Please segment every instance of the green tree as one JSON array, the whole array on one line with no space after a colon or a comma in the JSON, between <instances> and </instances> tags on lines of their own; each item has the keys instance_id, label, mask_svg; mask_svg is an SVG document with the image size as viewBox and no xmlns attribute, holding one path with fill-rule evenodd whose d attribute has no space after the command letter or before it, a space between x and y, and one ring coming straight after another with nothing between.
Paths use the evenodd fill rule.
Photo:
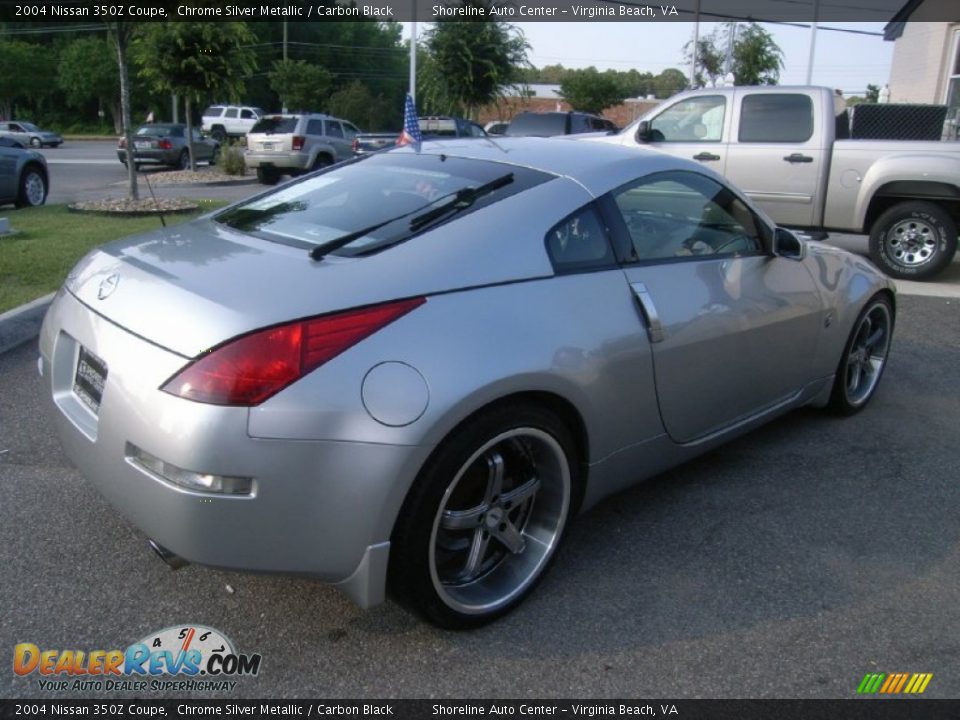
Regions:
<instances>
[{"instance_id":1,"label":"green tree","mask_svg":"<svg viewBox=\"0 0 960 720\"><path fill-rule=\"evenodd\" d=\"M276 62L270 76L271 87L278 95L284 108L301 111L320 110L328 97L333 78L332 74L324 68L301 60L289 60Z\"/></svg>"},{"instance_id":2,"label":"green tree","mask_svg":"<svg viewBox=\"0 0 960 720\"><path fill-rule=\"evenodd\" d=\"M868 84L867 87L865 97L865 101L869 103L877 103L879 100L880 86L873 84Z\"/></svg>"},{"instance_id":3,"label":"green tree","mask_svg":"<svg viewBox=\"0 0 960 720\"><path fill-rule=\"evenodd\" d=\"M670 68L663 71L653 79L655 92L657 98L667 98L683 90L687 87L687 79L683 72L675 68Z\"/></svg>"},{"instance_id":4,"label":"green tree","mask_svg":"<svg viewBox=\"0 0 960 720\"><path fill-rule=\"evenodd\" d=\"M387 129L392 129L398 124L394 121L400 114L399 106L396 106L381 95L375 96L365 84L359 81L354 81L347 86L331 95L329 102L330 113L337 117L349 119L358 125L361 129L375 131Z\"/></svg>"},{"instance_id":5,"label":"green tree","mask_svg":"<svg viewBox=\"0 0 960 720\"><path fill-rule=\"evenodd\" d=\"M734 42L732 71L737 85L776 85L779 81L780 71L783 67L783 53L769 32L756 23L750 22L738 31Z\"/></svg>"},{"instance_id":6,"label":"green tree","mask_svg":"<svg viewBox=\"0 0 960 720\"><path fill-rule=\"evenodd\" d=\"M725 50L720 49L725 46L723 42L723 31L718 27L711 35L698 39L694 79L694 87L706 87L708 83L715 86L718 80L725 76ZM693 58L691 58L693 42L689 41L684 47L684 62L688 66Z\"/></svg>"},{"instance_id":7,"label":"green tree","mask_svg":"<svg viewBox=\"0 0 960 720\"><path fill-rule=\"evenodd\" d=\"M64 47L60 55L57 76L57 83L67 104L75 108L82 108L95 100L100 110L109 109L113 119L115 129L118 133L122 132L122 122L119 93L119 78L116 51L107 40L97 37L84 37L71 42Z\"/></svg>"},{"instance_id":8,"label":"green tree","mask_svg":"<svg viewBox=\"0 0 960 720\"><path fill-rule=\"evenodd\" d=\"M467 21L443 21L435 23L425 34L424 44L430 60L425 67L427 99L435 104L451 105L465 117L471 117L476 109L502 97L506 88L521 80L521 69L529 66L527 58L528 43L518 29L506 22L478 18ZM465 0L465 6L481 6L488 10L495 5L485 0Z\"/></svg>"},{"instance_id":9,"label":"green tree","mask_svg":"<svg viewBox=\"0 0 960 720\"><path fill-rule=\"evenodd\" d=\"M16 40L0 42L0 112L5 119L13 119L14 111L17 101L28 98L36 92L42 90L49 78L46 57L46 49L41 46Z\"/></svg>"},{"instance_id":10,"label":"green tree","mask_svg":"<svg viewBox=\"0 0 960 720\"><path fill-rule=\"evenodd\" d=\"M622 103L625 97L622 86L615 75L598 72L596 68L590 67L585 69L569 71L561 83L560 95L574 108L585 112L600 113L605 108Z\"/></svg>"},{"instance_id":11,"label":"green tree","mask_svg":"<svg viewBox=\"0 0 960 720\"><path fill-rule=\"evenodd\" d=\"M140 76L157 91L173 93L184 97L190 164L192 171L196 169L192 144L192 102L208 92L239 101L243 91L245 78L257 68L256 59L250 47L254 40L253 35L244 22L183 22L147 23L138 39L135 50L140 66Z\"/></svg>"}]
</instances>

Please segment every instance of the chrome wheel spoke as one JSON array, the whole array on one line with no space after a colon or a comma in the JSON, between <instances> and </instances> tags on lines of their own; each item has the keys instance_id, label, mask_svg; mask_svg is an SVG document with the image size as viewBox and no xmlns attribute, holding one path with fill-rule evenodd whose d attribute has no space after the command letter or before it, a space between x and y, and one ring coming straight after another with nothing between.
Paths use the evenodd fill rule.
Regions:
<instances>
[{"instance_id":1,"label":"chrome wheel spoke","mask_svg":"<svg viewBox=\"0 0 960 720\"><path fill-rule=\"evenodd\" d=\"M855 361L850 368L850 372L849 376L848 385L849 392L852 394L856 392L860 384L861 374L861 364L858 358Z\"/></svg>"},{"instance_id":2,"label":"chrome wheel spoke","mask_svg":"<svg viewBox=\"0 0 960 720\"><path fill-rule=\"evenodd\" d=\"M865 349L869 352L879 344L884 335L884 330L881 326L871 335L865 340L864 345Z\"/></svg>"},{"instance_id":3,"label":"chrome wheel spoke","mask_svg":"<svg viewBox=\"0 0 960 720\"><path fill-rule=\"evenodd\" d=\"M539 478L535 477L522 485L502 495L501 500L506 509L511 509L533 498L539 490L541 484Z\"/></svg>"},{"instance_id":4,"label":"chrome wheel spoke","mask_svg":"<svg viewBox=\"0 0 960 720\"><path fill-rule=\"evenodd\" d=\"M499 497L502 491L505 464L502 455L498 452L492 452L487 456L488 472L487 486L484 501L485 504L489 504Z\"/></svg>"},{"instance_id":5,"label":"chrome wheel spoke","mask_svg":"<svg viewBox=\"0 0 960 720\"><path fill-rule=\"evenodd\" d=\"M523 536L517 528L510 520L505 518L499 525L490 529L490 534L507 548L511 553L516 554L522 553L525 547L525 541Z\"/></svg>"},{"instance_id":6,"label":"chrome wheel spoke","mask_svg":"<svg viewBox=\"0 0 960 720\"><path fill-rule=\"evenodd\" d=\"M482 567L488 548L490 535L484 529L477 529L474 534L466 563L462 571L461 576L461 581L469 581L475 579Z\"/></svg>"},{"instance_id":7,"label":"chrome wheel spoke","mask_svg":"<svg viewBox=\"0 0 960 720\"><path fill-rule=\"evenodd\" d=\"M441 527L450 530L462 530L475 528L481 524L483 516L488 508L488 505L481 505L470 509L458 511L456 510L447 510L443 512L441 520Z\"/></svg>"}]
</instances>

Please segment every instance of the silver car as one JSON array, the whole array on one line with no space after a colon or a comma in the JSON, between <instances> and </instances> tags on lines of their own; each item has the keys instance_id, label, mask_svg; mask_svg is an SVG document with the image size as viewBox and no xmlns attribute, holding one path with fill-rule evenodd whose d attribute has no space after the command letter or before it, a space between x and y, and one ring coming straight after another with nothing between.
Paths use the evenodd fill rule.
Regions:
<instances>
[{"instance_id":1,"label":"silver car","mask_svg":"<svg viewBox=\"0 0 960 720\"><path fill-rule=\"evenodd\" d=\"M831 407L842 415L862 410L876 390L892 339L895 303L893 285L866 260L836 249L804 242L775 226L722 178L694 163L651 151L542 139L505 139L493 143L450 140L394 150L338 165L194 221L105 246L78 263L48 311L40 339L41 374L63 448L88 479L142 531L168 563L307 574L338 586L364 608L383 601L386 588L439 626L468 627L484 623L514 608L543 576L572 518L601 499L800 406Z\"/></svg>"},{"instance_id":2,"label":"silver car","mask_svg":"<svg viewBox=\"0 0 960 720\"><path fill-rule=\"evenodd\" d=\"M57 148L63 143L63 137L55 132L43 130L32 123L21 121L5 121L0 123L0 137L8 137L20 143L26 147L39 148L46 146Z\"/></svg>"},{"instance_id":3,"label":"silver car","mask_svg":"<svg viewBox=\"0 0 960 720\"><path fill-rule=\"evenodd\" d=\"M255 171L259 182L270 185L277 183L283 174L295 176L319 169L351 157L353 142L359 131L352 123L326 115L305 113L293 115L271 115L260 118L247 135L247 149L244 156L246 166Z\"/></svg>"},{"instance_id":4,"label":"silver car","mask_svg":"<svg viewBox=\"0 0 960 720\"><path fill-rule=\"evenodd\" d=\"M40 152L23 148L18 142L0 136L0 205L11 203L18 207L35 207L45 204L49 188L49 178L46 159Z\"/></svg>"}]
</instances>

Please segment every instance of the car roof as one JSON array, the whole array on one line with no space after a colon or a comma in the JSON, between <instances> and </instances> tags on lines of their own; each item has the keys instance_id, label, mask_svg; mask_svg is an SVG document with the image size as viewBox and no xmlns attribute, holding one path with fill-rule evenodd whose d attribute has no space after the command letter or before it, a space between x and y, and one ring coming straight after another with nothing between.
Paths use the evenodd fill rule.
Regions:
<instances>
[{"instance_id":1,"label":"car roof","mask_svg":"<svg viewBox=\"0 0 960 720\"><path fill-rule=\"evenodd\" d=\"M570 178L595 195L601 195L642 175L671 170L686 170L719 177L698 163L671 156L651 148L629 147L609 143L577 141L571 136L551 138L527 137L505 137L487 140L457 139L423 140L421 153L474 159L520 166ZM417 152L411 144L388 151L404 153Z\"/></svg>"}]
</instances>

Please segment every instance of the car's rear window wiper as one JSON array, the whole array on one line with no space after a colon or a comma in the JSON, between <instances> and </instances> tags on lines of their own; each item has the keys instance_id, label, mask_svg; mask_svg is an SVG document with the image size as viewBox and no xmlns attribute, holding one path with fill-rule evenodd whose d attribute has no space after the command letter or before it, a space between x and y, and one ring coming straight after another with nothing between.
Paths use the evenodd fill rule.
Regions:
<instances>
[{"instance_id":1,"label":"car's rear window wiper","mask_svg":"<svg viewBox=\"0 0 960 720\"><path fill-rule=\"evenodd\" d=\"M447 201L428 211L414 217L410 220L408 233L391 241L391 245L402 239L407 239L437 220L468 208L478 199L514 181L514 176L512 172L479 186L464 188L451 195ZM311 259L320 260L327 255L387 225L421 210L421 207L415 210L333 239L313 247L309 252Z\"/></svg>"},{"instance_id":2,"label":"car's rear window wiper","mask_svg":"<svg viewBox=\"0 0 960 720\"><path fill-rule=\"evenodd\" d=\"M460 190L446 202L426 212L411 219L409 227L410 231L415 233L437 220L459 212L471 206L477 199L491 193L500 188L513 182L515 175L511 172L477 187L468 187Z\"/></svg>"}]
</instances>

